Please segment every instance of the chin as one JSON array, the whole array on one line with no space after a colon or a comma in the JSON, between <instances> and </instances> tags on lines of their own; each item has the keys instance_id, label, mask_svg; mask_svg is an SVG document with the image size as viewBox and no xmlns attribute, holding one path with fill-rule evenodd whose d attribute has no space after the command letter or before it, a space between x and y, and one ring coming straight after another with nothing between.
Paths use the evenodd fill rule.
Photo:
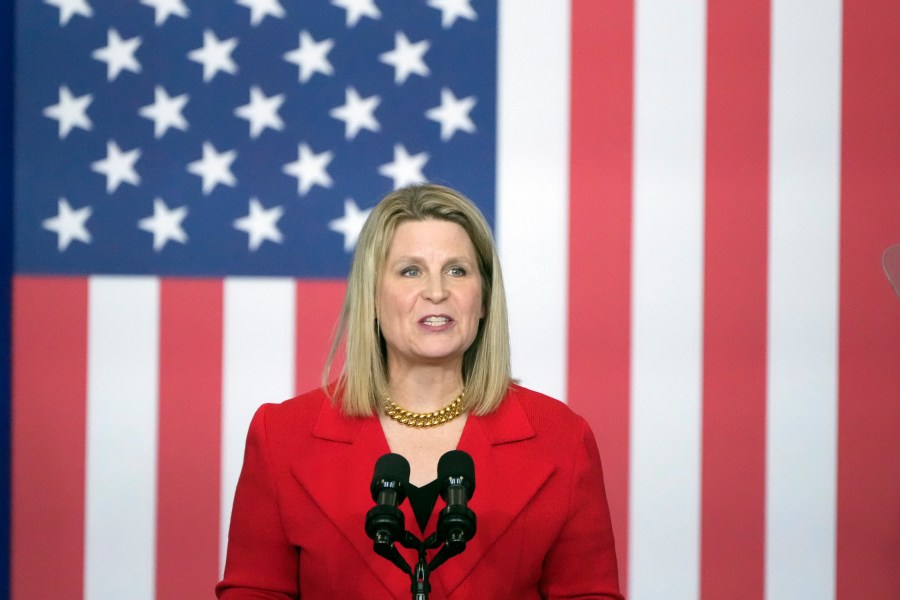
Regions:
<instances>
[{"instance_id":1,"label":"chin","mask_svg":"<svg viewBox=\"0 0 900 600\"><path fill-rule=\"evenodd\" d=\"M463 353L455 349L452 351L440 351L436 350L430 351L423 351L413 356L413 362L417 362L430 365L446 363L447 364L461 363L463 357Z\"/></svg>"}]
</instances>

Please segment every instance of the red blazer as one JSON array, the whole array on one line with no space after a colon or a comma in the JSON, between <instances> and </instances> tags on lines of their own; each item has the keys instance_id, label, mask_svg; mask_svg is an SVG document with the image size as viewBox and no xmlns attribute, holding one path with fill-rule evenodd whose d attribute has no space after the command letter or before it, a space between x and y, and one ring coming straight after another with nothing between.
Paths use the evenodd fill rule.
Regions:
<instances>
[{"instance_id":1,"label":"red blazer","mask_svg":"<svg viewBox=\"0 0 900 600\"><path fill-rule=\"evenodd\" d=\"M409 576L375 552L364 530L365 514L374 504L369 491L375 460L390 451L377 418L346 418L318 390L279 404L261 406L250 425L243 468L235 495L224 578L215 589L220 599L411 599ZM497 411L485 417L469 416L458 446L474 458L477 485L469 505L477 515L477 532L463 553L451 558L432 573L430 600L574 598L622 599L618 588L616 555L597 446L587 423L561 402L514 385ZM402 503L407 528L421 539L433 533L443 501L439 499L424 533L420 531L408 501ZM415 553L401 548L409 564L415 565Z\"/></svg>"}]
</instances>

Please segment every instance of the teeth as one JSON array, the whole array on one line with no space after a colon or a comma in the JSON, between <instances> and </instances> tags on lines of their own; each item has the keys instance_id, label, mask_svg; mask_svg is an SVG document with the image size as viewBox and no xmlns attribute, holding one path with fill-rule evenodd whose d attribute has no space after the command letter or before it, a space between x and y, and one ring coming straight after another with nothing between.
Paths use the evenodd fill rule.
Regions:
<instances>
[{"instance_id":1,"label":"teeth","mask_svg":"<svg viewBox=\"0 0 900 600\"><path fill-rule=\"evenodd\" d=\"M431 325L442 325L448 323L449 319L445 317L428 317L424 319L424 323Z\"/></svg>"}]
</instances>

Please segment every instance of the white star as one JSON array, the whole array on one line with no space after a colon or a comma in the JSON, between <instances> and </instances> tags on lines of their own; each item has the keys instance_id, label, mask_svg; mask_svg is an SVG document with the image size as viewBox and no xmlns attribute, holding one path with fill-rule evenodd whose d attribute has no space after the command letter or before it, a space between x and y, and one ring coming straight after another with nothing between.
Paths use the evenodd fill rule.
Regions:
<instances>
[{"instance_id":1,"label":"white star","mask_svg":"<svg viewBox=\"0 0 900 600\"><path fill-rule=\"evenodd\" d=\"M412 44L403 32L396 32L395 37L395 50L379 54L380 61L395 67L395 83L402 85L410 74L416 74L424 77L429 75L430 71L423 59L425 53L430 47L430 42L423 40Z\"/></svg>"},{"instance_id":2,"label":"white star","mask_svg":"<svg viewBox=\"0 0 900 600\"><path fill-rule=\"evenodd\" d=\"M209 82L220 70L234 75L237 71L237 66L231 57L231 53L238 44L237 38L231 38L227 40L219 40L214 32L205 29L203 46L188 53L188 59L203 64L203 82Z\"/></svg>"},{"instance_id":3,"label":"white star","mask_svg":"<svg viewBox=\"0 0 900 600\"><path fill-rule=\"evenodd\" d=\"M92 9L86 0L44 0L45 4L54 6L60 10L59 22L61 26L65 26L73 16L77 14L89 18L93 16Z\"/></svg>"},{"instance_id":4,"label":"white star","mask_svg":"<svg viewBox=\"0 0 900 600\"><path fill-rule=\"evenodd\" d=\"M90 168L95 172L105 175L107 179L106 193L113 193L123 181L138 187L141 180L134 168L135 163L141 157L141 150L137 148L123 153L115 141L107 141L107 155L105 159L93 162Z\"/></svg>"},{"instance_id":5,"label":"white star","mask_svg":"<svg viewBox=\"0 0 900 600\"><path fill-rule=\"evenodd\" d=\"M298 48L282 55L286 61L296 64L299 68L299 81L304 84L317 72L327 75L333 75L333 68L327 57L334 44L333 39L327 39L317 43L307 31L303 30L299 35L299 44Z\"/></svg>"},{"instance_id":6,"label":"white star","mask_svg":"<svg viewBox=\"0 0 900 600\"><path fill-rule=\"evenodd\" d=\"M332 5L342 8L346 10L346 27L354 27L363 16L369 17L375 20L380 19L381 13L375 4L374 0L332 0Z\"/></svg>"},{"instance_id":7,"label":"white star","mask_svg":"<svg viewBox=\"0 0 900 600\"><path fill-rule=\"evenodd\" d=\"M344 243L343 248L345 252L349 252L353 251L362 228L372 209L361 211L353 199L347 198L344 202L344 216L330 221L328 226L330 230L340 233L344 235Z\"/></svg>"},{"instance_id":8,"label":"white star","mask_svg":"<svg viewBox=\"0 0 900 600\"><path fill-rule=\"evenodd\" d=\"M203 178L202 189L204 195L209 195L214 188L220 183L233 188L237 182L230 169L231 165L238 155L235 150L219 153L210 142L203 142L202 159L188 164L187 171Z\"/></svg>"},{"instance_id":9,"label":"white star","mask_svg":"<svg viewBox=\"0 0 900 600\"><path fill-rule=\"evenodd\" d=\"M42 228L54 232L58 235L58 248L60 252L65 251L70 243L75 240L88 244L93 240L86 227L86 222L93 212L89 205L73 211L66 198L61 197L58 201L58 211L57 216L46 219L42 222Z\"/></svg>"},{"instance_id":10,"label":"white star","mask_svg":"<svg viewBox=\"0 0 900 600\"><path fill-rule=\"evenodd\" d=\"M298 160L284 165L283 172L298 179L298 193L303 196L316 184L329 189L333 182L326 169L333 158L333 152L327 151L316 155L305 142L298 146Z\"/></svg>"},{"instance_id":11,"label":"white star","mask_svg":"<svg viewBox=\"0 0 900 600\"><path fill-rule=\"evenodd\" d=\"M234 109L234 114L239 117L248 120L250 125L250 134L251 138L257 138L266 127L279 131L283 130L285 124L277 112L285 100L285 94L280 94L267 98L258 86L253 86L250 91L250 103Z\"/></svg>"},{"instance_id":12,"label":"white star","mask_svg":"<svg viewBox=\"0 0 900 600\"><path fill-rule=\"evenodd\" d=\"M380 131L380 125L373 115L374 111L380 103L381 99L377 95L362 99L353 87L348 87L345 92L345 104L330 110L330 116L345 121L345 139L353 139L362 128L375 132Z\"/></svg>"},{"instance_id":13,"label":"white star","mask_svg":"<svg viewBox=\"0 0 900 600\"><path fill-rule=\"evenodd\" d=\"M401 144L395 144L393 162L385 164L379 167L379 173L384 176L392 178L394 189L398 189L410 185L426 182L426 178L421 171L430 158L429 153L425 152L410 156L405 147Z\"/></svg>"},{"instance_id":14,"label":"white star","mask_svg":"<svg viewBox=\"0 0 900 600\"><path fill-rule=\"evenodd\" d=\"M134 56L135 51L141 44L141 36L123 40L115 29L108 29L107 46L95 50L91 55L95 59L107 63L107 78L109 82L115 80L123 69L136 73L141 73L141 66Z\"/></svg>"},{"instance_id":15,"label":"white star","mask_svg":"<svg viewBox=\"0 0 900 600\"><path fill-rule=\"evenodd\" d=\"M275 243L281 243L283 239L282 233L276 226L284 211L281 206L276 206L268 210L264 208L257 198L251 198L249 202L249 214L234 221L233 228L246 232L248 236L248 249L254 251L258 249L264 241L271 241Z\"/></svg>"},{"instance_id":16,"label":"white star","mask_svg":"<svg viewBox=\"0 0 900 600\"><path fill-rule=\"evenodd\" d=\"M427 5L442 11L442 27L445 29L452 27L458 17L465 18L472 21L477 20L477 14L471 6L469 0L429 0Z\"/></svg>"},{"instance_id":17,"label":"white star","mask_svg":"<svg viewBox=\"0 0 900 600\"><path fill-rule=\"evenodd\" d=\"M189 99L189 94L184 94L171 98L162 86L156 85L154 103L140 108L139 115L154 121L154 134L157 139L161 138L171 126L182 131L187 131L188 123L181 112Z\"/></svg>"},{"instance_id":18,"label":"white star","mask_svg":"<svg viewBox=\"0 0 900 600\"><path fill-rule=\"evenodd\" d=\"M190 11L185 5L182 0L140 0L141 4L154 8L155 12L155 24L157 27L163 25L169 16L173 15L186 18L190 15Z\"/></svg>"},{"instance_id":19,"label":"white star","mask_svg":"<svg viewBox=\"0 0 900 600\"><path fill-rule=\"evenodd\" d=\"M90 132L92 128L92 122L85 112L93 100L93 94L88 94L75 98L67 86L59 86L59 103L44 108L43 115L58 121L58 134L60 138L65 138L74 127L79 127Z\"/></svg>"},{"instance_id":20,"label":"white star","mask_svg":"<svg viewBox=\"0 0 900 600\"><path fill-rule=\"evenodd\" d=\"M285 14L285 10L280 4L278 0L236 0L237 4L251 9L251 25L255 27L267 16L272 16L276 18L284 18Z\"/></svg>"},{"instance_id":21,"label":"white star","mask_svg":"<svg viewBox=\"0 0 900 600\"><path fill-rule=\"evenodd\" d=\"M476 98L472 96L462 99L458 99L449 88L442 88L441 95L441 105L428 110L425 114L428 119L441 123L441 140L448 141L458 129L470 133L474 133L477 129L468 114L476 104Z\"/></svg>"},{"instance_id":22,"label":"white star","mask_svg":"<svg viewBox=\"0 0 900 600\"><path fill-rule=\"evenodd\" d=\"M187 242L188 237L181 224L188 213L188 208L184 206L170 210L161 198L155 198L154 203L154 212L152 216L141 219L138 223L139 228L153 234L153 247L156 252L161 251L169 240L177 241L183 244Z\"/></svg>"}]
</instances>

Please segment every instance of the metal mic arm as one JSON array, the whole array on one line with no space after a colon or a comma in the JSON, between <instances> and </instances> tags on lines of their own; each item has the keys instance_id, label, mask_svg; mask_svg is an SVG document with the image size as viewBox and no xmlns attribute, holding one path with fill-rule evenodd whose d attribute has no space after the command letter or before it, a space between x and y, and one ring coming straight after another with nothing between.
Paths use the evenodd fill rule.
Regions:
<instances>
[{"instance_id":1,"label":"metal mic arm","mask_svg":"<svg viewBox=\"0 0 900 600\"><path fill-rule=\"evenodd\" d=\"M440 513L438 521L437 530L433 536L436 548L443 541L443 546L428 565L429 570L434 570L448 559L459 554L465 550L467 541L475 535L477 522L474 512L464 504L448 504Z\"/></svg>"},{"instance_id":2,"label":"metal mic arm","mask_svg":"<svg viewBox=\"0 0 900 600\"><path fill-rule=\"evenodd\" d=\"M388 504L382 504L374 507L369 510L366 517L366 532L373 541L373 548L376 553L390 561L406 573L411 575L413 571L394 545L395 539L405 546L406 537L411 535L404 528L404 520L402 512L395 506Z\"/></svg>"}]
</instances>

